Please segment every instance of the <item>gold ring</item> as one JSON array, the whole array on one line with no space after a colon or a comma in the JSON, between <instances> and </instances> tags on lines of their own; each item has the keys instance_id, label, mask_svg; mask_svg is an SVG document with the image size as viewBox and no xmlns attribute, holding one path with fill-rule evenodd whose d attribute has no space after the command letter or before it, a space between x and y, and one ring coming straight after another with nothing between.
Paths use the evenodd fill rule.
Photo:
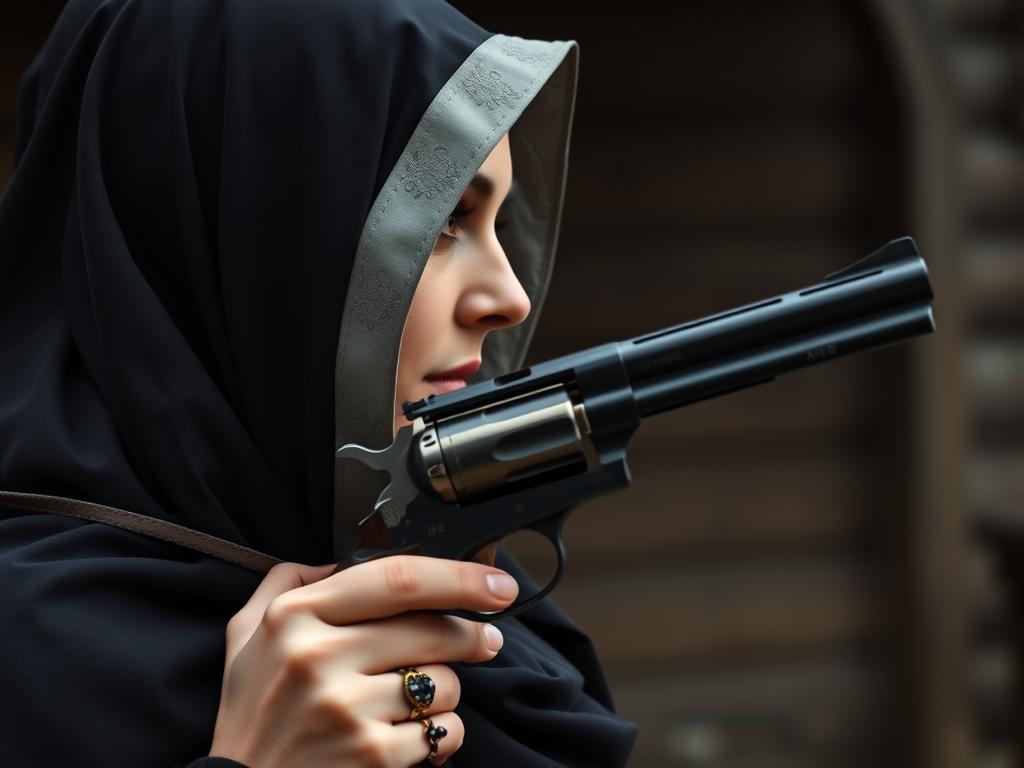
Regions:
<instances>
[{"instance_id":1,"label":"gold ring","mask_svg":"<svg viewBox=\"0 0 1024 768\"><path fill-rule=\"evenodd\" d=\"M397 669L398 673L403 675L403 690L406 698L412 708L407 719L414 720L421 718L433 703L436 686L434 681L427 675L420 672L414 667Z\"/></svg>"}]
</instances>

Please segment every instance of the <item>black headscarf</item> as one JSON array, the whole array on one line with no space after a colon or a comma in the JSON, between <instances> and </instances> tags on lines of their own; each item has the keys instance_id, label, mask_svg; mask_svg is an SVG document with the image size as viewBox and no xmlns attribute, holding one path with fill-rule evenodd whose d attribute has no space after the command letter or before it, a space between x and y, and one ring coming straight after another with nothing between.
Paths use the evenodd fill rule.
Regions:
<instances>
[{"instance_id":1,"label":"black headscarf","mask_svg":"<svg viewBox=\"0 0 1024 768\"><path fill-rule=\"evenodd\" d=\"M390 188L416 199L437 197L438 220L421 233L429 246L472 172L501 135L493 130L457 164L436 147L413 146L438 100L456 86L483 118L500 113L524 126L513 162L557 167L530 131L527 113L546 104L537 93L563 56L514 38L500 38L501 55L539 83L520 88L508 72L473 57L499 40L439 0L71 0L22 80L12 179L0 203L0 489L71 497L115 506L234 541L285 560L316 564L340 559L352 526L332 460L339 432L380 442L380 418L349 428L347 413L390 412L397 342L423 257L412 253L396 288L388 270L362 257ZM226 620L252 595L259 573L109 525L9 509L0 509L0 664L4 704L0 724L0 752L4 766L171 766L202 756L209 748L220 690ZM636 733L616 715L589 640L548 600L524 616L502 622L506 646L492 663L456 666L464 687L459 712L468 732L453 765L624 765ZM512 227L508 249L551 257L561 202L561 176L538 174L519 205L532 230ZM336 409L346 342L392 323L397 312L399 333L384 352L377 402L359 402L358 380ZM522 356L529 327L492 344L487 373ZM524 282L538 310L551 260L520 262ZM525 580L517 565L501 552L498 564ZM454 154L466 137L455 135L447 146Z\"/></svg>"}]
</instances>

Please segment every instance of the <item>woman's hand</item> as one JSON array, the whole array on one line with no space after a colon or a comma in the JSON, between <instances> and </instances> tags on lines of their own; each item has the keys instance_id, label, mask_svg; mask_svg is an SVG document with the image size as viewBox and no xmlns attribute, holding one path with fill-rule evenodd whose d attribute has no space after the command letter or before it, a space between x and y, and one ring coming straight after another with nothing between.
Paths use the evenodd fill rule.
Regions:
<instances>
[{"instance_id":1,"label":"woman's hand","mask_svg":"<svg viewBox=\"0 0 1024 768\"><path fill-rule=\"evenodd\" d=\"M426 716L448 729L433 760L439 764L461 746L465 728L453 711L461 694L458 678L443 661L481 662L493 658L502 645L501 632L491 625L422 610L433 609L501 610L511 602L519 590L511 576L498 569L477 563L416 556L392 556L354 566L332 575L335 565L315 567L286 562L272 568L244 607L228 622L226 658L220 705L210 755L231 758L252 768L348 768L385 766L407 768L428 758L429 746L421 722L407 720L411 708L403 693L403 677L394 670L413 665L436 682L435 699Z\"/></svg>"}]
</instances>

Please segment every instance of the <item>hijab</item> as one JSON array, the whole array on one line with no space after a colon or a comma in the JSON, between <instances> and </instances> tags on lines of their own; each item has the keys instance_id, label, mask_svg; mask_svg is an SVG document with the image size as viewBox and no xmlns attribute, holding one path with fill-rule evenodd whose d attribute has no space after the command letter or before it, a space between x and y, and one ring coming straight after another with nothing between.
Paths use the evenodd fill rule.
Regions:
<instances>
[{"instance_id":1,"label":"hijab","mask_svg":"<svg viewBox=\"0 0 1024 768\"><path fill-rule=\"evenodd\" d=\"M0 201L0 489L65 496L117 507L240 544L283 560L317 564L343 559L379 482L348 461L335 465L334 448L348 441L381 448L390 441L398 351L413 292L432 245L467 183L502 135L509 132L517 187L501 241L537 313L544 296L557 240L576 81L577 49L573 41L538 41L493 34L437 0L70 0L21 81L12 178ZM171 765L207 754L217 708L227 619L245 603L262 576L215 558L101 523L0 509L0 641L7 706L0 729L8 764ZM506 646L491 663L455 666L463 686L459 710L468 734L452 765L623 765L636 735L633 725L617 717L590 640L550 600L502 623ZM522 364L533 320L488 336L480 377L492 376ZM503 550L497 563L526 583L526 575Z\"/></svg>"}]
</instances>

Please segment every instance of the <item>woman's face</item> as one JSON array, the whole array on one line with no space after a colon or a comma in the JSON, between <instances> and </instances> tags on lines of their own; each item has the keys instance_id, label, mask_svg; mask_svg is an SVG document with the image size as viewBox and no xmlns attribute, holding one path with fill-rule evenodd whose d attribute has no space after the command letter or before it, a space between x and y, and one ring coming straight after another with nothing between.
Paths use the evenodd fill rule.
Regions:
<instances>
[{"instance_id":1,"label":"woman's face","mask_svg":"<svg viewBox=\"0 0 1024 768\"><path fill-rule=\"evenodd\" d=\"M400 404L466 386L465 379L479 368L484 337L490 331L515 325L523 321L531 310L529 298L514 274L496 235L496 216L512 184L512 168L509 141L506 133L486 159L464 193L435 244L416 289L401 344L398 368L394 431L409 423L402 413Z\"/></svg>"}]
</instances>

